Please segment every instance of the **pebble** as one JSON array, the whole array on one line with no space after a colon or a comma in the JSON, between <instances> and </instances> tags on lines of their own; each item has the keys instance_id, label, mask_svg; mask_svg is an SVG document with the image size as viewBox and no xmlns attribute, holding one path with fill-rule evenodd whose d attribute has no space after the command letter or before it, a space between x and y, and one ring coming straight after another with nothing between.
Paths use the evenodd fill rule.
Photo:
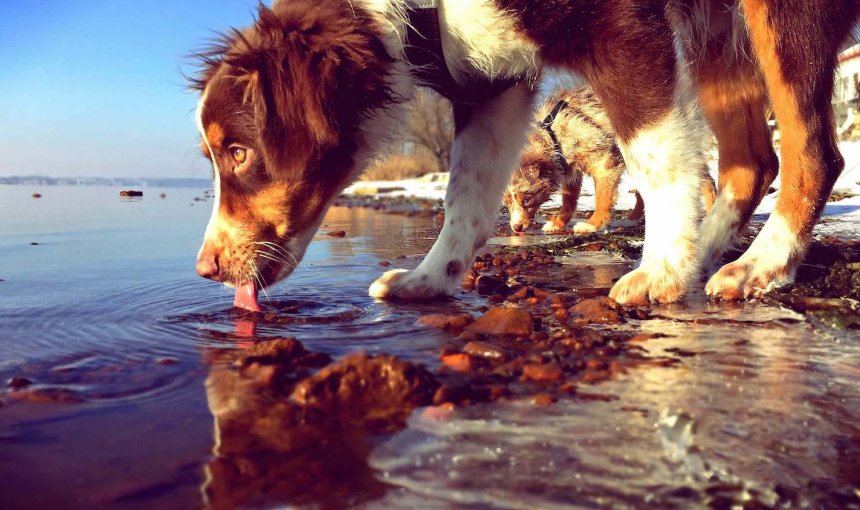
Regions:
<instances>
[{"instance_id":1,"label":"pebble","mask_svg":"<svg viewBox=\"0 0 860 510\"><path fill-rule=\"evenodd\" d=\"M327 232L327 236L341 238L346 236L346 232L341 230L339 231L331 231Z\"/></svg>"},{"instance_id":2,"label":"pebble","mask_svg":"<svg viewBox=\"0 0 860 510\"><path fill-rule=\"evenodd\" d=\"M442 356L441 360L443 364L450 369L459 372L467 373L471 371L473 367L472 358L467 354L460 353L456 354L451 354Z\"/></svg>"},{"instance_id":3,"label":"pebble","mask_svg":"<svg viewBox=\"0 0 860 510\"><path fill-rule=\"evenodd\" d=\"M537 382L554 382L560 380L562 376L562 371L560 367L553 363L544 363L540 364L526 364L523 368L523 380L529 380Z\"/></svg>"},{"instance_id":4,"label":"pebble","mask_svg":"<svg viewBox=\"0 0 860 510\"><path fill-rule=\"evenodd\" d=\"M505 285L505 282L496 277L487 275L480 275L475 282L475 287L478 293L482 295L490 295L494 294Z\"/></svg>"},{"instance_id":5,"label":"pebble","mask_svg":"<svg viewBox=\"0 0 860 510\"><path fill-rule=\"evenodd\" d=\"M32 385L33 381L29 379L24 377L15 376L10 378L7 384L12 389L16 390Z\"/></svg>"},{"instance_id":6,"label":"pebble","mask_svg":"<svg viewBox=\"0 0 860 510\"><path fill-rule=\"evenodd\" d=\"M504 351L489 343L478 341L469 341L463 348L463 352L470 355L484 358L502 360L507 357Z\"/></svg>"},{"instance_id":7,"label":"pebble","mask_svg":"<svg viewBox=\"0 0 860 510\"><path fill-rule=\"evenodd\" d=\"M423 325L445 330L460 332L473 322L474 318L469 313L464 314L451 315L439 314L426 315L418 319L416 323Z\"/></svg>"}]
</instances>

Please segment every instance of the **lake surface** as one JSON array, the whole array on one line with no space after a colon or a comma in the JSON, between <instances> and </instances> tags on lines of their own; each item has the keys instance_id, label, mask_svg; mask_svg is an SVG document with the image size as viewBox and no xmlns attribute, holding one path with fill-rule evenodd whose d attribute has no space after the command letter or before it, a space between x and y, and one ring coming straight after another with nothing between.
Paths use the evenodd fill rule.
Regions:
<instances>
[{"instance_id":1,"label":"lake surface","mask_svg":"<svg viewBox=\"0 0 860 510\"><path fill-rule=\"evenodd\" d=\"M269 291L271 305L285 312L273 319L252 318L232 308L232 291L195 276L195 258L211 208L200 189L145 189L142 200L120 199L117 188L0 186L0 382L22 376L65 403L20 401L0 393L0 507L11 508L181 508L249 506L319 508L512 508L641 507L860 508L860 341L855 334L825 335L791 311L755 304L712 305L696 294L686 304L654 308L654 319L623 327L668 335L643 345L651 354L681 359L672 367L646 366L592 389L599 398L562 400L540 409L525 401L501 402L458 409L445 421L417 411L402 432L369 438L364 449L348 452L337 464L339 438L317 438L301 445L250 445L223 432L230 427L212 417L224 404L265 421L268 406L247 389L226 383L220 353L241 350L261 338L296 336L308 349L339 357L355 351L384 352L433 367L448 334L414 324L421 314L467 312L484 301L472 293L434 304L389 304L366 297L367 286L386 269L378 263L387 260L395 267L414 267L437 235L433 220L389 215L366 209L333 208L294 276ZM590 287L606 287L629 267L629 262L587 252L564 261L564 275L535 275L536 279L575 281ZM326 237L328 230L345 230L346 238Z\"/></svg>"}]
</instances>

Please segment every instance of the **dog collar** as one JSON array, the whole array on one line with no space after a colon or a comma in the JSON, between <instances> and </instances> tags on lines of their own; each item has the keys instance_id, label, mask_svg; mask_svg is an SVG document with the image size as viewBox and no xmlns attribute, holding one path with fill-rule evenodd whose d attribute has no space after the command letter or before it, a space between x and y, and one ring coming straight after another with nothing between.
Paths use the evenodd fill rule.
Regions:
<instances>
[{"instance_id":1,"label":"dog collar","mask_svg":"<svg viewBox=\"0 0 860 510\"><path fill-rule=\"evenodd\" d=\"M565 175L569 174L571 171L570 167L565 158L563 152L561 145L552 127L553 122L562 110L566 109L570 105L564 100L559 100L555 105L551 111L543 120L539 125L546 130L553 144L553 159Z\"/></svg>"},{"instance_id":2,"label":"dog collar","mask_svg":"<svg viewBox=\"0 0 860 510\"><path fill-rule=\"evenodd\" d=\"M442 44L438 10L438 0L407 0L407 24L404 53L412 68L412 75L421 85L431 88L453 103L469 105L479 105L493 99L519 81L515 79L491 80L470 76L466 83L458 83L452 75L446 63Z\"/></svg>"}]
</instances>

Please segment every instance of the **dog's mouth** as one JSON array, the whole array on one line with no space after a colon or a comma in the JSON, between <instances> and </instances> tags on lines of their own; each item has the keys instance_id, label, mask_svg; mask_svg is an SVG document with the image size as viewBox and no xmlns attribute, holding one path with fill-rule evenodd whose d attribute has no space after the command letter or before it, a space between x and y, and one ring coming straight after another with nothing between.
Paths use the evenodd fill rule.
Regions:
<instances>
[{"instance_id":1,"label":"dog's mouth","mask_svg":"<svg viewBox=\"0 0 860 510\"><path fill-rule=\"evenodd\" d=\"M271 261L259 271L256 278L249 280L237 285L233 303L234 307L253 312L260 312L261 308L259 303L258 296L259 291L276 282L280 273L285 269L285 264L281 262Z\"/></svg>"}]
</instances>

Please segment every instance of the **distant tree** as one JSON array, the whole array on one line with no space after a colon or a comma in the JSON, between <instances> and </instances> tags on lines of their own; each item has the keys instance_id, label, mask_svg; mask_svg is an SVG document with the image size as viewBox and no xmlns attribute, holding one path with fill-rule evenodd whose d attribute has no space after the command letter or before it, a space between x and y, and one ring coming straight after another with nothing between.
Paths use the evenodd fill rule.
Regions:
<instances>
[{"instance_id":1,"label":"distant tree","mask_svg":"<svg viewBox=\"0 0 860 510\"><path fill-rule=\"evenodd\" d=\"M439 95L427 89L419 89L407 107L406 129L403 135L404 149L409 150L411 145L416 151L423 151L433 157L437 163L440 171L445 171L449 170L451 147L454 135L453 115L450 103Z\"/></svg>"}]
</instances>

